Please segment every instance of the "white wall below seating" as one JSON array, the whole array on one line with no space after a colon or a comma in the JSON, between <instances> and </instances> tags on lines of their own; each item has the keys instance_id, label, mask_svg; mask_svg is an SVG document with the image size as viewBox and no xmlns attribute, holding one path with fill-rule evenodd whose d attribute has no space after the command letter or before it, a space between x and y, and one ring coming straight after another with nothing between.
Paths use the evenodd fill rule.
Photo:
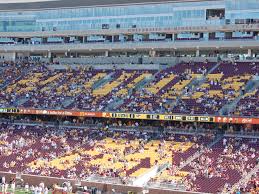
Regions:
<instances>
[{"instance_id":1,"label":"white wall below seating","mask_svg":"<svg viewBox=\"0 0 259 194\"><path fill-rule=\"evenodd\" d=\"M142 187L153 177L155 177L158 172L158 166L154 166L153 168L146 173L136 178L133 182L133 186L138 186Z\"/></svg>"}]
</instances>

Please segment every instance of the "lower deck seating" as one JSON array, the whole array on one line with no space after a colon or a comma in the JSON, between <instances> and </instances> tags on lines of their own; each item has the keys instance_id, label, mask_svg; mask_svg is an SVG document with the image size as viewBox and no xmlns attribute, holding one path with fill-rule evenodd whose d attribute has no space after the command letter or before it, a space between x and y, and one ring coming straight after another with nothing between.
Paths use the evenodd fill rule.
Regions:
<instances>
[{"instance_id":1,"label":"lower deck seating","mask_svg":"<svg viewBox=\"0 0 259 194\"><path fill-rule=\"evenodd\" d=\"M46 128L38 127L8 126L1 126L0 143L0 162L1 160L0 170L5 171L20 172L32 174L58 177L73 178L79 177L86 178L93 174L101 176L116 177L137 177L145 173L156 165L161 165L166 163L171 164L174 160L179 161L183 161L187 156L176 154L188 152L195 144L201 144L203 141L192 142L193 135L176 135L160 139L152 139L149 134L123 133L118 133L82 130L77 130L71 129L67 130L63 129L55 130L51 127ZM93 138L98 134L99 137Z\"/></svg>"},{"instance_id":2,"label":"lower deck seating","mask_svg":"<svg viewBox=\"0 0 259 194\"><path fill-rule=\"evenodd\" d=\"M37 175L69 178L78 179L76 178L86 179L90 177L107 177L119 178L125 181L143 175L156 166L162 166L167 165L167 169L159 173L151 179L151 183L170 184L183 187L186 190L203 192L208 193L216 193L223 190L227 192L236 183L241 179L243 173L250 172L255 166L259 157L259 142L257 138L237 138L225 137L220 140L211 147L208 145L214 141L214 135L209 133L200 135L174 134L168 134L158 137L148 133L132 132L116 132L99 130L77 129L68 129L48 127L12 125L1 124L0 129L0 171L13 172L19 172ZM204 152L190 163L181 167L189 158L196 154L200 154L200 150Z\"/></svg>"}]
</instances>

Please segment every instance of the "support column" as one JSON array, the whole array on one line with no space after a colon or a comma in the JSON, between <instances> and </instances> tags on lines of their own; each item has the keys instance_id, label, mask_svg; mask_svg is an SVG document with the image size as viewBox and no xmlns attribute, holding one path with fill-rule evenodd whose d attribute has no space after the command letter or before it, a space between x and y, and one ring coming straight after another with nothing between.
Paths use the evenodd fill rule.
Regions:
<instances>
[{"instance_id":1,"label":"support column","mask_svg":"<svg viewBox=\"0 0 259 194\"><path fill-rule=\"evenodd\" d=\"M200 52L199 49L196 49L196 57L199 57L200 56Z\"/></svg>"},{"instance_id":2,"label":"support column","mask_svg":"<svg viewBox=\"0 0 259 194\"><path fill-rule=\"evenodd\" d=\"M151 57L155 57L156 55L156 51L154 50L150 50L149 53L150 58Z\"/></svg>"},{"instance_id":3,"label":"support column","mask_svg":"<svg viewBox=\"0 0 259 194\"><path fill-rule=\"evenodd\" d=\"M112 42L114 42L114 35L112 35Z\"/></svg>"},{"instance_id":4,"label":"support column","mask_svg":"<svg viewBox=\"0 0 259 194\"><path fill-rule=\"evenodd\" d=\"M105 57L108 57L109 55L109 51L105 51Z\"/></svg>"},{"instance_id":5,"label":"support column","mask_svg":"<svg viewBox=\"0 0 259 194\"><path fill-rule=\"evenodd\" d=\"M48 58L51 58L52 54L51 51L48 51L48 56L47 54Z\"/></svg>"},{"instance_id":6,"label":"support column","mask_svg":"<svg viewBox=\"0 0 259 194\"><path fill-rule=\"evenodd\" d=\"M248 57L252 57L252 50L250 49L248 49L248 54L247 52Z\"/></svg>"},{"instance_id":7,"label":"support column","mask_svg":"<svg viewBox=\"0 0 259 194\"><path fill-rule=\"evenodd\" d=\"M173 50L173 56L176 57L176 52L177 51Z\"/></svg>"}]
</instances>

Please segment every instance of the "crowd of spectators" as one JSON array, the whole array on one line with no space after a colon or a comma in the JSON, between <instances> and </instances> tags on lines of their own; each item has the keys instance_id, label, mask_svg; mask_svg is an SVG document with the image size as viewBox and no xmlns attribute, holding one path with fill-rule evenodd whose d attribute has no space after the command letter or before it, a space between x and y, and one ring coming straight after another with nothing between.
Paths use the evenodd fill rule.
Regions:
<instances>
[{"instance_id":1,"label":"crowd of spectators","mask_svg":"<svg viewBox=\"0 0 259 194\"><path fill-rule=\"evenodd\" d=\"M149 169L156 165L161 165L165 162L169 162L168 172L173 176L181 176L180 185L184 185L185 189L188 190L214 193L224 189L228 189L241 179L241 175L248 172L254 168L259 156L258 149L258 139L242 138L234 138L224 137L217 143L211 147L209 145L217 139L213 133L201 134L175 134L170 132L158 133L150 133L142 131L111 131L108 126L124 126L124 122L119 122L105 123L100 129L89 129L85 128L81 129L61 127L48 127L2 124L0 127L0 171L46 176L74 179L78 179L87 180L92 177L97 177L116 178L124 184L130 183L132 176L139 170L143 168ZM180 168L188 159L197 153L201 153L200 157L193 161L183 168ZM179 179L174 180L163 180L168 183L177 183ZM134 122L129 125L138 127L141 123ZM157 157L152 162L152 153L157 154ZM179 127L184 127L188 130L190 126L187 124ZM212 185L207 183L212 180L216 183ZM150 155L143 158L147 150ZM181 174L179 170L186 173Z\"/></svg>"},{"instance_id":2,"label":"crowd of spectators","mask_svg":"<svg viewBox=\"0 0 259 194\"><path fill-rule=\"evenodd\" d=\"M193 90L190 90L184 94L184 96L174 111L178 113L204 114L214 115L219 113L219 112L223 106L229 104L235 100L236 98L245 93L245 88L249 81L249 80L253 79L253 76L258 76L259 69L257 68L259 67L258 63L251 63L241 62L235 63L223 62L207 76L205 82ZM249 114L246 113L245 109L240 108L240 112L234 112L233 115L256 116L258 113L253 109L248 109ZM258 98L251 101L250 106L254 107L258 102ZM249 95L246 100L250 102ZM242 107L242 103L237 105ZM244 114L241 112L244 111Z\"/></svg>"},{"instance_id":3,"label":"crowd of spectators","mask_svg":"<svg viewBox=\"0 0 259 194\"><path fill-rule=\"evenodd\" d=\"M258 98L259 94L259 89L257 89L251 93L247 93L239 102L237 106L234 114L242 116L259 116L259 102Z\"/></svg>"},{"instance_id":4,"label":"crowd of spectators","mask_svg":"<svg viewBox=\"0 0 259 194\"><path fill-rule=\"evenodd\" d=\"M207 181L213 180L214 182L211 187L207 187L207 192L218 192L223 189L225 192L229 192L231 188L241 177L246 175L249 172L256 166L259 155L258 150L258 139L232 138L223 138L222 140L211 148L206 148L204 153L196 160L191 163L185 168L190 169L189 179L197 186L198 190L203 190ZM214 190L218 187L219 190Z\"/></svg>"},{"instance_id":5,"label":"crowd of spectators","mask_svg":"<svg viewBox=\"0 0 259 194\"><path fill-rule=\"evenodd\" d=\"M34 63L30 62L21 61L19 62L0 62L0 86L1 86L5 83L10 83L10 82L15 80L16 79L20 76L21 76L24 71L29 69L30 67L34 65Z\"/></svg>"},{"instance_id":6,"label":"crowd of spectators","mask_svg":"<svg viewBox=\"0 0 259 194\"><path fill-rule=\"evenodd\" d=\"M246 186L244 190L243 189L244 187L243 186L239 188L239 190L247 192L250 192L251 194L255 194L259 192L259 172L255 172L257 173L253 174L250 180L248 185Z\"/></svg>"},{"instance_id":7,"label":"crowd of spectators","mask_svg":"<svg viewBox=\"0 0 259 194\"><path fill-rule=\"evenodd\" d=\"M211 72L207 73L217 64L208 62L200 63L188 62L190 63L180 63L160 71L152 70L123 70L119 69L107 70L95 70L91 68L80 66L76 68L71 68L67 66L61 66L55 69L49 65L38 62L36 63L31 62L27 63L23 62L11 63L1 63L0 69L1 75L0 80L4 80L5 84L0 93L0 107L23 107L38 108L61 109L79 109L93 111L115 110L129 112L160 113L197 114L217 115L224 106L232 102L241 95L245 94L245 88L248 83L254 76L258 75L258 63L231 63L223 62ZM237 106L237 111L233 112L234 115L253 116L258 116L257 106L258 102L257 93L250 95L246 95L240 101ZM197 86L189 84L201 77L205 78L205 82ZM242 106L244 101L248 106L246 107Z\"/></svg>"}]
</instances>

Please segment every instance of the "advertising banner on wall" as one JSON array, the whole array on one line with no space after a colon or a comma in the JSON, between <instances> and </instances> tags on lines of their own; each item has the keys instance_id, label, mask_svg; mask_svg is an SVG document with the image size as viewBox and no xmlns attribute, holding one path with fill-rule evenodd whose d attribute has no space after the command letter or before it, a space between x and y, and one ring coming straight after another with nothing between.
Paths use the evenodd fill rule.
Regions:
<instances>
[{"instance_id":1,"label":"advertising banner on wall","mask_svg":"<svg viewBox=\"0 0 259 194\"><path fill-rule=\"evenodd\" d=\"M227 117L219 116L202 116L184 115L162 114L131 113L115 112L93 112L87 111L65 110L61 110L39 109L16 108L15 108L0 108L0 113L19 114L46 115L65 116L88 117L112 118L130 119L147 120L173 121L188 122L207 122L222 123L245 124L259 124L259 118L232 117L226 116Z\"/></svg>"},{"instance_id":2,"label":"advertising banner on wall","mask_svg":"<svg viewBox=\"0 0 259 194\"><path fill-rule=\"evenodd\" d=\"M39 109L25 109L21 108L20 110L19 108L19 114L30 114L43 115L47 115L64 116L69 116L86 117L102 117L102 113L100 112L89 112L83 111L65 110L57 110Z\"/></svg>"},{"instance_id":3,"label":"advertising banner on wall","mask_svg":"<svg viewBox=\"0 0 259 194\"><path fill-rule=\"evenodd\" d=\"M218 123L226 123L241 124L259 124L259 118L250 118L234 117L215 117L215 122Z\"/></svg>"}]
</instances>

